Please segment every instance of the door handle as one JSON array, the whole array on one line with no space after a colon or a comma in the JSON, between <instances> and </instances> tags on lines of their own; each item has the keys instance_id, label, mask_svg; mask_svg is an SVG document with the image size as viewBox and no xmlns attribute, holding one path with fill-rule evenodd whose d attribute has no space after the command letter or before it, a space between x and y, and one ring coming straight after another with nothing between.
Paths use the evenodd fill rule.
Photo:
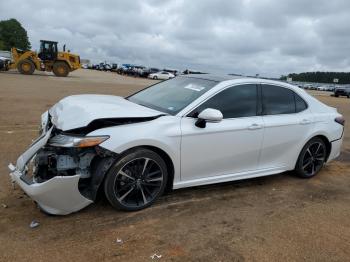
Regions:
<instances>
[{"instance_id":1,"label":"door handle","mask_svg":"<svg viewBox=\"0 0 350 262\"><path fill-rule=\"evenodd\" d=\"M261 127L263 126L255 123L251 125L248 127L248 130L255 130L263 128Z\"/></svg>"},{"instance_id":2,"label":"door handle","mask_svg":"<svg viewBox=\"0 0 350 262\"><path fill-rule=\"evenodd\" d=\"M304 119L300 121L300 124L304 125L311 124L311 120L307 119Z\"/></svg>"}]
</instances>

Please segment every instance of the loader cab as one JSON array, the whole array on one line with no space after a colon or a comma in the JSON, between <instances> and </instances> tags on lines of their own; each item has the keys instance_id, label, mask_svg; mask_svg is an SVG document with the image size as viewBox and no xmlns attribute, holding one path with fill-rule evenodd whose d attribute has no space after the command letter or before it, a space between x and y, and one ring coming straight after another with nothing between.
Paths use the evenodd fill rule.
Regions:
<instances>
[{"instance_id":1,"label":"loader cab","mask_svg":"<svg viewBox=\"0 0 350 262\"><path fill-rule=\"evenodd\" d=\"M44 40L40 40L40 51L38 55L39 58L44 61L52 61L56 60L58 51L57 46L57 42Z\"/></svg>"}]
</instances>

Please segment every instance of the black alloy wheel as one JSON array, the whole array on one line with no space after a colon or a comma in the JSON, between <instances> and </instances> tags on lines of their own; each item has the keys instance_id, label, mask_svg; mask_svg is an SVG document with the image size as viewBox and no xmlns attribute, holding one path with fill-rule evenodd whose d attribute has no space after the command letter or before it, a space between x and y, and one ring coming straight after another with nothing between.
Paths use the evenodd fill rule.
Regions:
<instances>
[{"instance_id":1,"label":"black alloy wheel","mask_svg":"<svg viewBox=\"0 0 350 262\"><path fill-rule=\"evenodd\" d=\"M123 157L112 167L105 180L105 194L110 203L115 207L123 210L132 211L139 210L149 206L163 193L167 182L167 171L165 162L160 156L151 150L144 149L140 149L128 154Z\"/></svg>"},{"instance_id":2,"label":"black alloy wheel","mask_svg":"<svg viewBox=\"0 0 350 262\"><path fill-rule=\"evenodd\" d=\"M299 176L303 178L310 178L316 175L322 168L326 160L327 154L327 149L323 140L319 138L314 138L308 142L304 147L299 156L298 161L296 167L296 171Z\"/></svg>"}]
</instances>

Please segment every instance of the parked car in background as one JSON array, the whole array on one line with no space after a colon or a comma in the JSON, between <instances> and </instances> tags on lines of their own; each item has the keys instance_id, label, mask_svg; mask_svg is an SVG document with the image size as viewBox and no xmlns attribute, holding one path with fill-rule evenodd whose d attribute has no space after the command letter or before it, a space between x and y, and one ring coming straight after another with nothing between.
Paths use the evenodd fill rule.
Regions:
<instances>
[{"instance_id":1,"label":"parked car in background","mask_svg":"<svg viewBox=\"0 0 350 262\"><path fill-rule=\"evenodd\" d=\"M146 68L144 69L143 69L140 76L142 77L146 77L146 78L151 74L157 73L161 71L160 69L156 68Z\"/></svg>"},{"instance_id":2,"label":"parked car in background","mask_svg":"<svg viewBox=\"0 0 350 262\"><path fill-rule=\"evenodd\" d=\"M118 64L114 63L112 63L111 68L112 73L113 72L117 72L118 70Z\"/></svg>"},{"instance_id":3,"label":"parked car in background","mask_svg":"<svg viewBox=\"0 0 350 262\"><path fill-rule=\"evenodd\" d=\"M307 90L311 89L311 86L313 85L309 84L303 84L303 88Z\"/></svg>"},{"instance_id":4,"label":"parked car in background","mask_svg":"<svg viewBox=\"0 0 350 262\"><path fill-rule=\"evenodd\" d=\"M146 67L141 65L137 65L133 67L133 75L136 76L141 77L143 73L143 72L146 68Z\"/></svg>"},{"instance_id":5,"label":"parked car in background","mask_svg":"<svg viewBox=\"0 0 350 262\"><path fill-rule=\"evenodd\" d=\"M96 69L102 71L110 71L112 67L111 65L107 63L101 62Z\"/></svg>"},{"instance_id":6,"label":"parked car in background","mask_svg":"<svg viewBox=\"0 0 350 262\"><path fill-rule=\"evenodd\" d=\"M187 69L183 71L182 74L186 74L184 75L189 74L207 74L198 70L195 70Z\"/></svg>"},{"instance_id":7,"label":"parked car in background","mask_svg":"<svg viewBox=\"0 0 350 262\"><path fill-rule=\"evenodd\" d=\"M339 87L335 88L334 92L334 96L337 97L341 96L345 96L349 98L350 98L350 87Z\"/></svg>"},{"instance_id":8,"label":"parked car in background","mask_svg":"<svg viewBox=\"0 0 350 262\"><path fill-rule=\"evenodd\" d=\"M334 91L335 87L331 85L325 85L324 88L325 86L325 91Z\"/></svg>"},{"instance_id":9,"label":"parked car in background","mask_svg":"<svg viewBox=\"0 0 350 262\"><path fill-rule=\"evenodd\" d=\"M120 74L132 76L141 76L143 71L147 67L139 65L126 64L122 64L122 66L116 71Z\"/></svg>"},{"instance_id":10,"label":"parked car in background","mask_svg":"<svg viewBox=\"0 0 350 262\"><path fill-rule=\"evenodd\" d=\"M131 70L132 66L133 65L127 64L123 64L120 66L118 66L117 73L120 74L126 74L130 67Z\"/></svg>"},{"instance_id":11,"label":"parked car in background","mask_svg":"<svg viewBox=\"0 0 350 262\"><path fill-rule=\"evenodd\" d=\"M9 69L9 65L11 61L9 58L4 57L0 57L0 70L7 71Z\"/></svg>"},{"instance_id":12,"label":"parked car in background","mask_svg":"<svg viewBox=\"0 0 350 262\"><path fill-rule=\"evenodd\" d=\"M316 87L316 90L321 91L327 91L328 87L327 89L327 86L320 86Z\"/></svg>"},{"instance_id":13,"label":"parked car in background","mask_svg":"<svg viewBox=\"0 0 350 262\"><path fill-rule=\"evenodd\" d=\"M166 80L172 78L176 77L175 76L174 74L168 72L162 71L161 72L155 73L149 75L148 78L158 80L156 79L162 80Z\"/></svg>"},{"instance_id":14,"label":"parked car in background","mask_svg":"<svg viewBox=\"0 0 350 262\"><path fill-rule=\"evenodd\" d=\"M179 70L175 69L163 68L165 69L161 70L162 71L170 73L174 75L175 76L179 74Z\"/></svg>"},{"instance_id":15,"label":"parked car in background","mask_svg":"<svg viewBox=\"0 0 350 262\"><path fill-rule=\"evenodd\" d=\"M104 66L104 70L107 71L111 71L112 67L110 64L105 64Z\"/></svg>"},{"instance_id":16,"label":"parked car in background","mask_svg":"<svg viewBox=\"0 0 350 262\"><path fill-rule=\"evenodd\" d=\"M99 64L93 64L91 69L98 70L99 70Z\"/></svg>"}]
</instances>

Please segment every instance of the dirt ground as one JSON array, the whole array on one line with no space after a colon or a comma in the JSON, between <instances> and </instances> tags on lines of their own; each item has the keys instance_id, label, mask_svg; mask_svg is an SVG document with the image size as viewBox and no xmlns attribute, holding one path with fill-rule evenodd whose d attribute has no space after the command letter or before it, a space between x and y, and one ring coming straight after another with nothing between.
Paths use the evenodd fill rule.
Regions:
<instances>
[{"instance_id":1,"label":"dirt ground","mask_svg":"<svg viewBox=\"0 0 350 262\"><path fill-rule=\"evenodd\" d=\"M347 125L342 154L337 161L328 164L318 176L309 180L299 179L288 173L274 176L229 183L178 190L164 196L152 207L142 211L131 213L116 211L103 199L79 212L65 217L47 216L39 212L32 201L18 188L13 190L9 181L7 166L8 162L15 162L19 155L37 135L37 131L40 115L58 100L68 95L82 93L92 93L111 94L124 96L152 83L153 81L119 76L112 73L81 70L72 73L69 78L56 78L50 74L42 73L31 76L20 75L15 72L0 72L0 261L151 261L150 256L156 253L162 255L160 261L350 261L350 99L330 97L328 93L313 93L317 98L330 105L336 107L346 117ZM34 219L40 222L40 226L34 229L29 228L29 224ZM118 238L123 240L122 244L115 242Z\"/></svg>"}]
</instances>

